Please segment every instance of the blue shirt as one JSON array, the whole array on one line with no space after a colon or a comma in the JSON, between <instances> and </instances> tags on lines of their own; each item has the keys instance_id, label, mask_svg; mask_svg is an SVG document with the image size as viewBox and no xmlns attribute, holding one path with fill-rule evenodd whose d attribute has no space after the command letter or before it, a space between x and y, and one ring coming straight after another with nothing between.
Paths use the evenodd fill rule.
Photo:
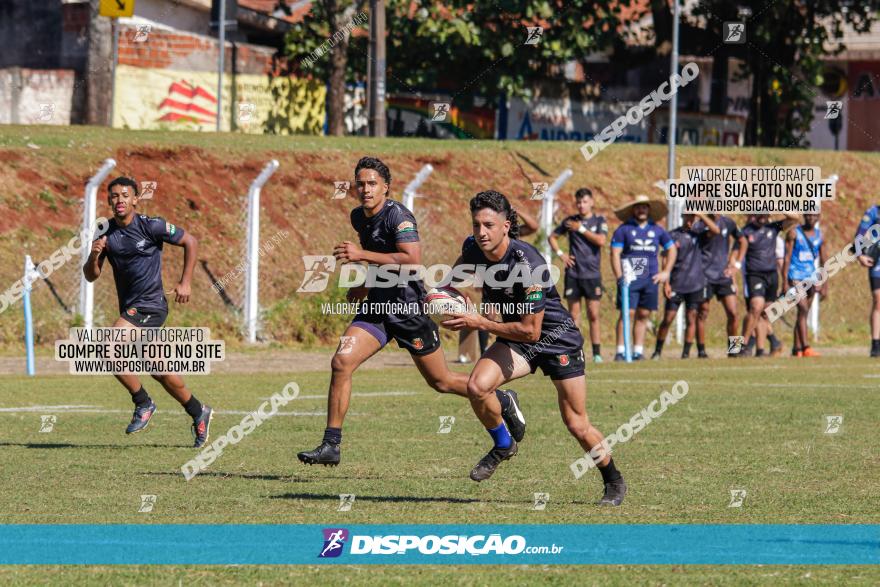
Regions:
<instances>
[{"instance_id":1,"label":"blue shirt","mask_svg":"<svg viewBox=\"0 0 880 587\"><path fill-rule=\"evenodd\" d=\"M635 219L631 219L616 229L612 237L611 247L622 249L622 260L630 259L636 276L634 283L650 281L652 277L658 273L659 269L657 254L662 250L667 250L673 246L673 241L667 232L661 227L652 221L648 221L644 227L639 226Z\"/></svg>"},{"instance_id":2,"label":"blue shirt","mask_svg":"<svg viewBox=\"0 0 880 587\"><path fill-rule=\"evenodd\" d=\"M795 231L795 240L792 248L791 257L788 274L788 279L793 280L804 280L810 278L816 271L815 261L819 259L819 251L823 241L821 230L817 227L814 228L814 234L808 237L803 231L801 226L798 226Z\"/></svg>"},{"instance_id":3,"label":"blue shirt","mask_svg":"<svg viewBox=\"0 0 880 587\"><path fill-rule=\"evenodd\" d=\"M120 313L129 308L166 311L168 307L162 282L161 252L165 241L175 245L181 241L184 231L162 218L136 214L132 222L126 227L120 227L114 219L110 221L108 230L104 236L108 237L101 258L106 258L112 266Z\"/></svg>"},{"instance_id":4,"label":"blue shirt","mask_svg":"<svg viewBox=\"0 0 880 587\"><path fill-rule=\"evenodd\" d=\"M880 206L876 205L867 210L861 220L856 233L856 237L860 236L866 233L871 226L880 222ZM869 275L873 277L880 277L880 244L876 244L870 247L867 247L864 254L874 259L874 265L869 270Z\"/></svg>"}]
</instances>

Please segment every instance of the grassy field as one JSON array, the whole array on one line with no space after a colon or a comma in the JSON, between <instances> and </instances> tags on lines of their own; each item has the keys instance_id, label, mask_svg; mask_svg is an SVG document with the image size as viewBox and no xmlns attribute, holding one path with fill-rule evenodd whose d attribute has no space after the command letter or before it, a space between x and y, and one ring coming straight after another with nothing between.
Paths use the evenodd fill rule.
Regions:
<instances>
[{"instance_id":1,"label":"grassy field","mask_svg":"<svg viewBox=\"0 0 880 587\"><path fill-rule=\"evenodd\" d=\"M0 515L3 523L313 523L326 525L372 523L798 523L880 523L877 496L880 479L876 435L879 365L860 358L824 358L813 360L772 359L649 362L635 365L605 364L589 370L588 403L592 421L607 434L680 380L688 381L690 393L628 443L614 450L631 489L623 508L600 509L594 505L602 489L595 471L576 481L568 467L582 453L561 424L552 387L544 377L530 376L511 385L520 392L530 427L519 456L503 465L490 482L475 485L466 475L490 443L464 400L431 392L412 367L359 372L345 432L343 463L339 468L308 468L296 462L295 452L317 444L324 426L327 375L318 371L214 376L191 379L195 394L218 409L211 434L222 434L249 412L291 380L300 384L301 395L278 415L224 453L206 472L186 483L179 467L193 456L187 416L152 381L146 384L160 409L147 432L130 438L123 434L132 406L112 378L48 376L35 379L0 377ZM636 584L878 583L880 571L865 567L530 567L488 568L410 567L308 568L282 567L99 567L95 568L15 567L0 569L0 581L6 584L219 584L245 583L400 584ZM546 511L532 511L534 491L551 494ZM352 511L337 512L341 492L357 495ZM826 434L826 415L844 416L839 433ZM158 496L152 513L137 513L144 493ZM748 491L741 508L729 507L731 488ZM440 416L457 418L450 434L438 434ZM40 432L42 414L58 416L51 432Z\"/></svg>"}]
</instances>

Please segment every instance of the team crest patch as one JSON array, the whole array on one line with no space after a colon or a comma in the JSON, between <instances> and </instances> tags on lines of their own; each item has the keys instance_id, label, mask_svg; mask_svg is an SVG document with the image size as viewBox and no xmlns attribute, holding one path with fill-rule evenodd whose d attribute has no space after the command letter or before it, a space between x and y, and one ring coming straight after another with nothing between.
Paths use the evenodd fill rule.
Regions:
<instances>
[{"instance_id":1,"label":"team crest patch","mask_svg":"<svg viewBox=\"0 0 880 587\"><path fill-rule=\"evenodd\" d=\"M130 308L126 311L127 315L132 316L133 316L137 313L137 309L133 307L131 308Z\"/></svg>"},{"instance_id":2,"label":"team crest patch","mask_svg":"<svg viewBox=\"0 0 880 587\"><path fill-rule=\"evenodd\" d=\"M397 226L397 233L412 232L416 231L415 226L412 222L408 221L404 221Z\"/></svg>"},{"instance_id":3,"label":"team crest patch","mask_svg":"<svg viewBox=\"0 0 880 587\"><path fill-rule=\"evenodd\" d=\"M421 338L417 338L413 339L412 344L413 348L417 350L421 350L424 346L423 342Z\"/></svg>"},{"instance_id":4,"label":"team crest patch","mask_svg":"<svg viewBox=\"0 0 880 587\"><path fill-rule=\"evenodd\" d=\"M559 364L564 367L568 365L570 361L569 359L569 355L567 354L561 354L563 355L558 355Z\"/></svg>"},{"instance_id":5,"label":"team crest patch","mask_svg":"<svg viewBox=\"0 0 880 587\"><path fill-rule=\"evenodd\" d=\"M543 299L543 288L539 284L533 285L526 289L525 293L525 297L527 301L531 302L535 302L539 301Z\"/></svg>"},{"instance_id":6,"label":"team crest patch","mask_svg":"<svg viewBox=\"0 0 880 587\"><path fill-rule=\"evenodd\" d=\"M749 235L748 239L750 243L754 243L754 235Z\"/></svg>"}]
</instances>

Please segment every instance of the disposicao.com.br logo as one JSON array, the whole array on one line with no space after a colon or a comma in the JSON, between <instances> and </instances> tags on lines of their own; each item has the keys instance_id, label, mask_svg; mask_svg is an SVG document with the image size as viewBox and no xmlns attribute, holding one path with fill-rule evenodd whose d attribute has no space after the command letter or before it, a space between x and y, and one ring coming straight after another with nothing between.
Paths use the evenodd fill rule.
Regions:
<instances>
[{"instance_id":1,"label":"disposicao.com.br logo","mask_svg":"<svg viewBox=\"0 0 880 587\"><path fill-rule=\"evenodd\" d=\"M323 529L323 545L318 558L337 557L341 555L346 542L350 542L349 555L403 555L410 554L433 555L469 555L474 556L489 555L560 554L564 547L555 544L544 546L528 546L524 537L516 534L505 536L495 533L490 534L464 535L349 535L349 530L342 528Z\"/></svg>"}]
</instances>

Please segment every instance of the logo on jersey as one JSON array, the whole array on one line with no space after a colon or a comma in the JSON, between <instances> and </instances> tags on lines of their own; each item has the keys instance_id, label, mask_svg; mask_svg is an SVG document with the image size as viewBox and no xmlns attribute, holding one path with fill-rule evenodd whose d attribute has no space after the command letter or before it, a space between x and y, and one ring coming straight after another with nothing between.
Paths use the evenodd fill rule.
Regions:
<instances>
[{"instance_id":1,"label":"logo on jersey","mask_svg":"<svg viewBox=\"0 0 880 587\"><path fill-rule=\"evenodd\" d=\"M302 257L305 268L305 273L301 285L296 291L300 293L305 292L311 293L324 291L335 268L336 260L333 256L309 255L305 255Z\"/></svg>"},{"instance_id":2,"label":"logo on jersey","mask_svg":"<svg viewBox=\"0 0 880 587\"><path fill-rule=\"evenodd\" d=\"M525 290L525 297L526 301L533 302L541 301L543 298L543 288L539 285L532 285Z\"/></svg>"},{"instance_id":3,"label":"logo on jersey","mask_svg":"<svg viewBox=\"0 0 880 587\"><path fill-rule=\"evenodd\" d=\"M342 554L344 545L349 536L349 530L342 528L331 528L322 530L324 537L323 546L318 558L333 558L338 557Z\"/></svg>"},{"instance_id":4,"label":"logo on jersey","mask_svg":"<svg viewBox=\"0 0 880 587\"><path fill-rule=\"evenodd\" d=\"M136 247L138 250L143 251L144 247L146 244L146 239L142 239L136 243Z\"/></svg>"},{"instance_id":5,"label":"logo on jersey","mask_svg":"<svg viewBox=\"0 0 880 587\"><path fill-rule=\"evenodd\" d=\"M563 355L558 355L558 360L560 365L564 367L564 366L568 366L570 362L569 355L567 354L561 354Z\"/></svg>"},{"instance_id":6,"label":"logo on jersey","mask_svg":"<svg viewBox=\"0 0 880 587\"><path fill-rule=\"evenodd\" d=\"M416 229L414 224L409 221L405 221L400 223L397 227L397 233L415 232Z\"/></svg>"},{"instance_id":7,"label":"logo on jersey","mask_svg":"<svg viewBox=\"0 0 880 587\"><path fill-rule=\"evenodd\" d=\"M417 350L420 350L424 348L424 344L422 339L420 338L417 338L413 339L412 344L413 348Z\"/></svg>"},{"instance_id":8,"label":"logo on jersey","mask_svg":"<svg viewBox=\"0 0 880 587\"><path fill-rule=\"evenodd\" d=\"M173 224L166 222L166 233L172 236L176 233L176 228Z\"/></svg>"}]
</instances>

